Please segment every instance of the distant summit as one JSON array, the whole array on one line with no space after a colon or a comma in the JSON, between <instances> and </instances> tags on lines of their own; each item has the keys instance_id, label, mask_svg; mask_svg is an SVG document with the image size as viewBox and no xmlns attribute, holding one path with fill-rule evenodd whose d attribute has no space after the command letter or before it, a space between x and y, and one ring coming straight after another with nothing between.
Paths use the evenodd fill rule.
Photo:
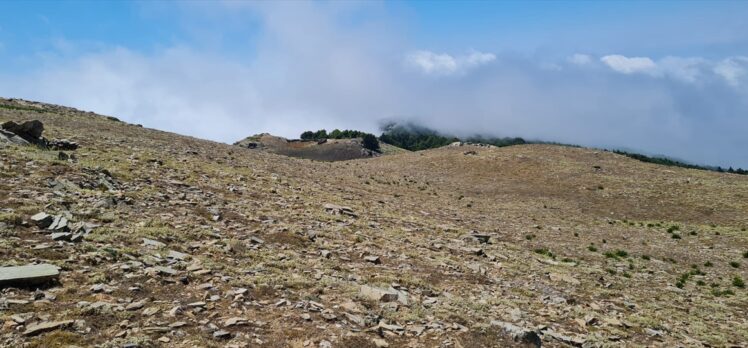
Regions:
<instances>
[{"instance_id":1,"label":"distant summit","mask_svg":"<svg viewBox=\"0 0 748 348\"><path fill-rule=\"evenodd\" d=\"M403 150L397 149L393 146L387 145L382 146L379 151L368 149L365 145L364 137L359 138L333 139L328 138L288 139L283 137L275 136L267 133L263 133L248 137L233 144L234 145L256 150L268 152L286 156L322 161L341 161L375 157Z\"/></svg>"}]
</instances>

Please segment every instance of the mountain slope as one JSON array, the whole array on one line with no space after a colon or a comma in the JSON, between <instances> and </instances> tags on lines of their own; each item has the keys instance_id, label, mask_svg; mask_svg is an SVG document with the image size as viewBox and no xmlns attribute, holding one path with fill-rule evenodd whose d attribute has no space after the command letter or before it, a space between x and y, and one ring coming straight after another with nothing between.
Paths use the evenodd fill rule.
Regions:
<instances>
[{"instance_id":1,"label":"mountain slope","mask_svg":"<svg viewBox=\"0 0 748 348\"><path fill-rule=\"evenodd\" d=\"M502 148L452 147L344 162L314 162L148 129L68 108L0 99L0 121L42 120L47 138L67 138L81 145L72 160L34 146L0 145L0 225L2 266L48 263L61 267L60 282L42 287L6 287L2 291L0 346L69 344L115 346L133 343L143 346L236 346L431 347L501 347L541 339L544 346L590 345L668 346L685 345L739 346L748 344L748 294L735 279L746 279L748 243L748 177L657 166L610 153L547 145L525 145ZM48 230L35 226L30 217L40 212L67 217L71 223L99 224L79 242L54 241ZM63 323L45 332L25 334L37 323Z\"/></svg>"}]
</instances>

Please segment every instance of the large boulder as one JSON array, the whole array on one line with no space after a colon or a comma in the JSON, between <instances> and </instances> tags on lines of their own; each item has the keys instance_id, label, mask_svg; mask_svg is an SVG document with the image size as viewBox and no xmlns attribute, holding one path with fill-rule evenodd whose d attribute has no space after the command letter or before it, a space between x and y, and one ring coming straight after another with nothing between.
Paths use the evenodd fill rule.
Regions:
<instances>
[{"instance_id":1,"label":"large boulder","mask_svg":"<svg viewBox=\"0 0 748 348\"><path fill-rule=\"evenodd\" d=\"M0 143L11 143L19 145L29 145L29 142L18 136L14 133L1 129L0 130Z\"/></svg>"},{"instance_id":2,"label":"large boulder","mask_svg":"<svg viewBox=\"0 0 748 348\"><path fill-rule=\"evenodd\" d=\"M38 120L32 120L18 124L12 121L5 122L1 126L3 130L10 132L20 137L30 143L38 144L42 141L41 137L44 129L43 123Z\"/></svg>"}]
</instances>

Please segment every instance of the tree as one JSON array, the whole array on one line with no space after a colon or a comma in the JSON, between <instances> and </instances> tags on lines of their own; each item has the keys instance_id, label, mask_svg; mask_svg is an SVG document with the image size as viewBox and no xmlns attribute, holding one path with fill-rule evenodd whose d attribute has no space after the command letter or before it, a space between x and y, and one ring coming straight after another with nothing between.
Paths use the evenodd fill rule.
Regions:
<instances>
[{"instance_id":1,"label":"tree","mask_svg":"<svg viewBox=\"0 0 748 348\"><path fill-rule=\"evenodd\" d=\"M318 140L323 139L327 139L327 132L325 129L321 129L314 133L314 139Z\"/></svg>"},{"instance_id":2,"label":"tree","mask_svg":"<svg viewBox=\"0 0 748 348\"><path fill-rule=\"evenodd\" d=\"M310 140L314 139L314 137L315 133L311 131L306 131L302 133L300 137L303 140Z\"/></svg>"},{"instance_id":3,"label":"tree","mask_svg":"<svg viewBox=\"0 0 748 348\"><path fill-rule=\"evenodd\" d=\"M372 134L371 134L366 133L363 137L362 145L365 148L372 151L378 151L380 150L380 146L379 142L376 137Z\"/></svg>"}]
</instances>

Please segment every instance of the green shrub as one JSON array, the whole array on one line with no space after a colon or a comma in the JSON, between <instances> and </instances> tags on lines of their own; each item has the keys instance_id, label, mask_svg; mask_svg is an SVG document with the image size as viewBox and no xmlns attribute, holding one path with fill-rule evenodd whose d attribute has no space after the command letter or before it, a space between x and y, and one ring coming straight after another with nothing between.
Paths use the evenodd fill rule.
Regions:
<instances>
[{"instance_id":1,"label":"green shrub","mask_svg":"<svg viewBox=\"0 0 748 348\"><path fill-rule=\"evenodd\" d=\"M745 283L743 279L739 276L735 276L732 281L732 285L739 288L745 288Z\"/></svg>"},{"instance_id":2,"label":"green shrub","mask_svg":"<svg viewBox=\"0 0 748 348\"><path fill-rule=\"evenodd\" d=\"M534 250L534 252L538 254L545 255L553 259L557 258L556 257L551 251L546 248L539 248Z\"/></svg>"},{"instance_id":3,"label":"green shrub","mask_svg":"<svg viewBox=\"0 0 748 348\"><path fill-rule=\"evenodd\" d=\"M624 250L618 249L614 251L608 251L604 253L605 257L615 259L624 258L628 257L628 253Z\"/></svg>"},{"instance_id":4,"label":"green shrub","mask_svg":"<svg viewBox=\"0 0 748 348\"><path fill-rule=\"evenodd\" d=\"M712 294L717 297L727 296L734 295L734 293L732 290L728 289L720 291L717 287L712 290Z\"/></svg>"}]
</instances>

